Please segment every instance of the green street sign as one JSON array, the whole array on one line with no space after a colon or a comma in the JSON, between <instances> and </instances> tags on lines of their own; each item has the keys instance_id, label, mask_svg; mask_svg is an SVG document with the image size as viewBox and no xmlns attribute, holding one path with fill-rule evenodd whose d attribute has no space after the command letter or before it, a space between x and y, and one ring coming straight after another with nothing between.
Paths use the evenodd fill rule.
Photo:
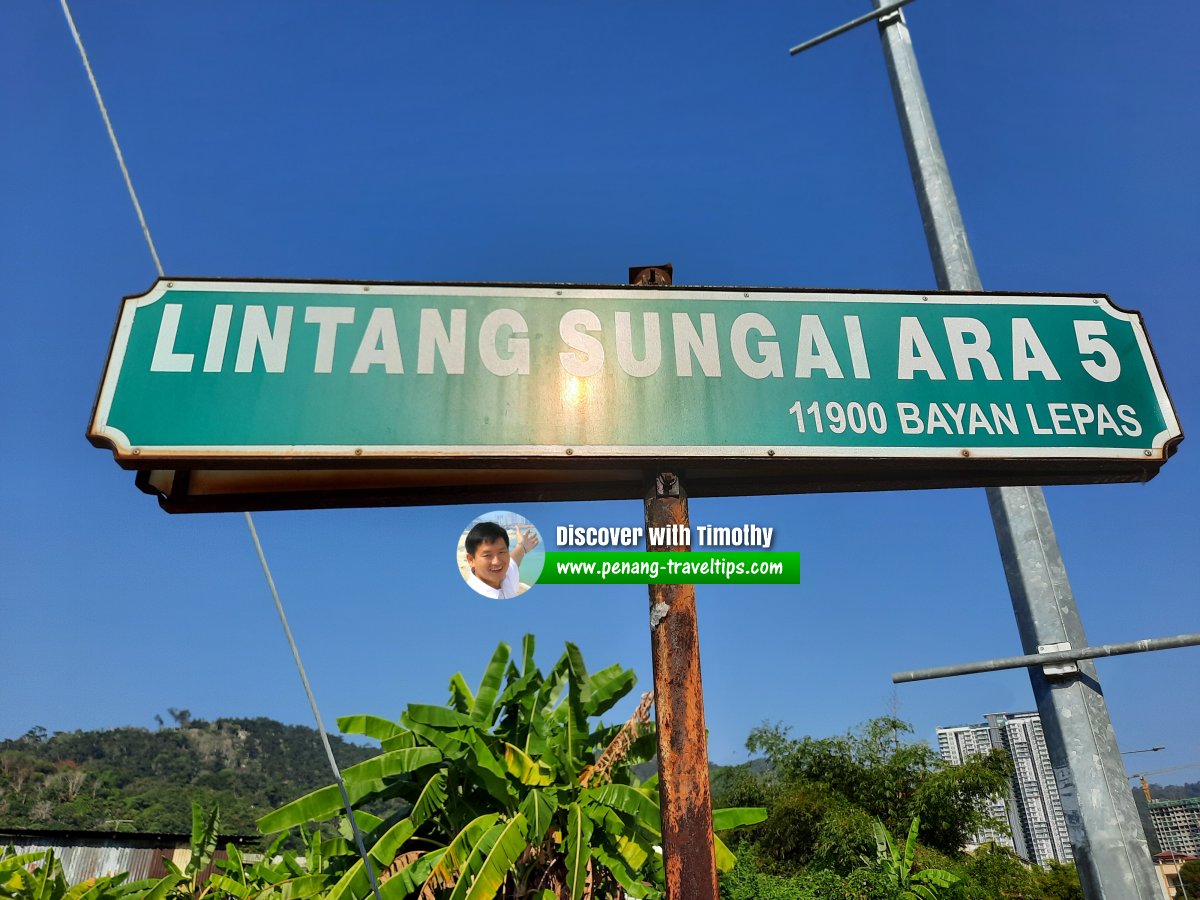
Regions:
<instances>
[{"instance_id":1,"label":"green street sign","mask_svg":"<svg viewBox=\"0 0 1200 900\"><path fill-rule=\"evenodd\" d=\"M110 447L122 465L147 471L142 486L169 498L181 473L208 481L213 494L340 490L435 488L473 499L515 480L538 496L625 496L653 465L690 463L703 493L769 493L775 476L783 491L1003 483L1139 480L1152 476L1183 437L1138 314L1118 309L1104 296L848 292L676 287L399 284L160 280L145 294L124 300L88 437L95 445ZM259 473L256 486L234 488L235 472ZM558 482L558 494L535 487Z\"/></svg>"}]
</instances>

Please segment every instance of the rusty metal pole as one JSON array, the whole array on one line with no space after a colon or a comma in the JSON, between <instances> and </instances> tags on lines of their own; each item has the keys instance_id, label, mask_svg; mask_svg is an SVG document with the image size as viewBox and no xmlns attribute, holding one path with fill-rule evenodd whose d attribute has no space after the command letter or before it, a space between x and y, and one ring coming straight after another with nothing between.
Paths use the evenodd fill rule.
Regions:
<instances>
[{"instance_id":1,"label":"rusty metal pole","mask_svg":"<svg viewBox=\"0 0 1200 900\"><path fill-rule=\"evenodd\" d=\"M653 585L649 586L651 636L657 732L660 801L667 900L717 900L718 892L714 850L711 801L694 585ZM645 500L646 529L676 526L681 533L689 526L687 499L679 479L672 473L659 473ZM676 545L648 548L659 551L690 551L690 540Z\"/></svg>"},{"instance_id":2,"label":"rusty metal pole","mask_svg":"<svg viewBox=\"0 0 1200 900\"><path fill-rule=\"evenodd\" d=\"M653 585L649 586L650 619L658 752L660 804L667 900L718 900L718 889L712 825L712 810L694 585ZM686 494L680 478L674 473L659 472L647 492L645 506L648 551L690 551L690 525ZM630 282L637 284L670 284L672 275L670 265L630 270ZM650 530L674 526L680 543L664 546L650 546Z\"/></svg>"}]
</instances>

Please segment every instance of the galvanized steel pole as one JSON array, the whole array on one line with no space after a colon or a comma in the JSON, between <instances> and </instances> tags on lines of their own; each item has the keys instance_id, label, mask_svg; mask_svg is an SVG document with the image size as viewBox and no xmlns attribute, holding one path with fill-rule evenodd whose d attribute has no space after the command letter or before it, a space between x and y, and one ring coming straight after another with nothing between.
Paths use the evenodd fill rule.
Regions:
<instances>
[{"instance_id":1,"label":"galvanized steel pole","mask_svg":"<svg viewBox=\"0 0 1200 900\"><path fill-rule=\"evenodd\" d=\"M708 760L694 585L649 585L650 620L656 717L662 838L667 900L718 900ZM650 529L673 528L681 539L691 533L686 491L680 479L674 473L657 473L645 496L645 520L648 551L690 551L690 539L668 546L649 545ZM672 276L671 266L630 269L630 282L644 284L670 284Z\"/></svg>"},{"instance_id":2,"label":"galvanized steel pole","mask_svg":"<svg viewBox=\"0 0 1200 900\"><path fill-rule=\"evenodd\" d=\"M1093 663L1080 661L1076 672L1050 678L1039 666L1029 671L1085 897L1091 900L1160 900L1160 891L1138 815L1126 781L1118 746ZM1088 646L1043 494L1039 487L987 488L987 495L1024 651L1028 654ZM902 11L896 10L880 17L878 28L939 289L973 292L981 287ZM872 0L877 9L887 5L885 0Z\"/></svg>"}]
</instances>

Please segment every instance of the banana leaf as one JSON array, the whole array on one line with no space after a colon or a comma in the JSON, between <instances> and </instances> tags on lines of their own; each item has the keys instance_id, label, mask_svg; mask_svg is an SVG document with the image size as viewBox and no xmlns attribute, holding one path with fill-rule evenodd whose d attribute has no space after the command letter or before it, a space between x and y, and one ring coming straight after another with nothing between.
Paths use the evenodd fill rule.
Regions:
<instances>
[{"instance_id":1,"label":"banana leaf","mask_svg":"<svg viewBox=\"0 0 1200 900\"><path fill-rule=\"evenodd\" d=\"M569 680L569 689L583 709L589 708L592 701L592 683L584 662L582 654L577 645L566 642L566 654L568 662Z\"/></svg>"},{"instance_id":2,"label":"banana leaf","mask_svg":"<svg viewBox=\"0 0 1200 900\"><path fill-rule=\"evenodd\" d=\"M392 825L376 842L369 852L370 856L381 866L386 866L391 864L400 849L414 834L417 827L410 818L404 818Z\"/></svg>"},{"instance_id":3,"label":"banana leaf","mask_svg":"<svg viewBox=\"0 0 1200 900\"><path fill-rule=\"evenodd\" d=\"M591 691L585 710L589 716L598 716L608 711L633 688L637 681L636 674L630 669L625 669L617 663L593 674L591 678Z\"/></svg>"},{"instance_id":4,"label":"banana leaf","mask_svg":"<svg viewBox=\"0 0 1200 900\"><path fill-rule=\"evenodd\" d=\"M516 791L508 780L505 765L492 752L479 732L475 731L466 733L467 744L470 748L472 758L474 762L473 772L480 784L490 795L507 808L515 804L518 798Z\"/></svg>"},{"instance_id":5,"label":"banana leaf","mask_svg":"<svg viewBox=\"0 0 1200 900\"><path fill-rule=\"evenodd\" d=\"M522 675L528 675L537 672L534 660L534 654L536 641L534 635L527 633L522 637Z\"/></svg>"},{"instance_id":6,"label":"banana leaf","mask_svg":"<svg viewBox=\"0 0 1200 900\"><path fill-rule=\"evenodd\" d=\"M149 891L158 883L158 879L152 878L146 878L122 884L119 890L118 896L136 898L136 900L143 900Z\"/></svg>"},{"instance_id":7,"label":"banana leaf","mask_svg":"<svg viewBox=\"0 0 1200 900\"><path fill-rule=\"evenodd\" d=\"M250 896L254 888L234 878L214 873L210 878L209 884L214 888L244 900Z\"/></svg>"},{"instance_id":8,"label":"banana leaf","mask_svg":"<svg viewBox=\"0 0 1200 900\"><path fill-rule=\"evenodd\" d=\"M344 897L350 900L364 896L370 891L370 880L366 871L362 858L358 859L324 895L324 900L340 900Z\"/></svg>"},{"instance_id":9,"label":"banana leaf","mask_svg":"<svg viewBox=\"0 0 1200 900\"><path fill-rule=\"evenodd\" d=\"M562 771L572 780L577 779L584 764L584 753L589 735L586 715L580 702L578 693L572 678L567 703L563 704L553 715L555 723L560 726L550 739L549 746Z\"/></svg>"},{"instance_id":10,"label":"banana leaf","mask_svg":"<svg viewBox=\"0 0 1200 900\"><path fill-rule=\"evenodd\" d=\"M552 768L539 760L534 760L517 747L506 742L504 746L505 750L505 763L507 772L523 784L534 786L545 786L552 783L554 773Z\"/></svg>"},{"instance_id":11,"label":"banana leaf","mask_svg":"<svg viewBox=\"0 0 1200 900\"><path fill-rule=\"evenodd\" d=\"M632 743L624 759L625 764L631 766L655 758L657 751L657 730L656 723L652 721L641 729L638 736Z\"/></svg>"},{"instance_id":12,"label":"banana leaf","mask_svg":"<svg viewBox=\"0 0 1200 900\"><path fill-rule=\"evenodd\" d=\"M606 806L631 816L643 827L655 835L661 835L661 819L655 793L648 789L619 784L608 784L599 787L586 789L581 793L585 800Z\"/></svg>"},{"instance_id":13,"label":"banana leaf","mask_svg":"<svg viewBox=\"0 0 1200 900\"><path fill-rule=\"evenodd\" d=\"M467 746L464 737L465 731L461 730L448 731L426 724L417 722L407 719L405 714L401 719L411 730L412 734L436 748L448 760L455 760L464 756L467 750Z\"/></svg>"},{"instance_id":14,"label":"banana leaf","mask_svg":"<svg viewBox=\"0 0 1200 900\"><path fill-rule=\"evenodd\" d=\"M108 900L123 893L122 883L129 873L120 873L114 876L96 878L74 885L61 895L61 900Z\"/></svg>"},{"instance_id":15,"label":"banana leaf","mask_svg":"<svg viewBox=\"0 0 1200 900\"><path fill-rule=\"evenodd\" d=\"M522 802L520 810L528 825L527 833L530 844L538 844L543 840L552 823L557 806L553 796L543 791L530 790Z\"/></svg>"},{"instance_id":16,"label":"banana leaf","mask_svg":"<svg viewBox=\"0 0 1200 900\"><path fill-rule=\"evenodd\" d=\"M523 742L525 730L530 726L529 717L536 702L541 683L540 674L536 670L512 677L515 669L510 667L510 678L495 704L504 712L500 728L512 736L507 739L517 742Z\"/></svg>"},{"instance_id":17,"label":"banana leaf","mask_svg":"<svg viewBox=\"0 0 1200 900\"><path fill-rule=\"evenodd\" d=\"M494 721L496 702L509 658L511 654L511 647L502 641L497 647L476 692L470 715L472 720L486 727Z\"/></svg>"},{"instance_id":18,"label":"banana leaf","mask_svg":"<svg viewBox=\"0 0 1200 900\"><path fill-rule=\"evenodd\" d=\"M484 834L498 822L500 817L498 813L490 813L476 818L466 825L450 843L432 871L429 880L435 886L450 886L458 881L464 865L473 849L477 846Z\"/></svg>"},{"instance_id":19,"label":"banana leaf","mask_svg":"<svg viewBox=\"0 0 1200 900\"><path fill-rule=\"evenodd\" d=\"M347 786L358 781L373 781L410 773L416 771L425 766L437 763L442 760L442 755L437 749L429 747L416 747L386 752L344 770L341 774Z\"/></svg>"},{"instance_id":20,"label":"banana leaf","mask_svg":"<svg viewBox=\"0 0 1200 900\"><path fill-rule=\"evenodd\" d=\"M764 821L767 817L767 809L759 807L733 807L713 810L713 831L723 831L738 827L755 824Z\"/></svg>"},{"instance_id":21,"label":"banana leaf","mask_svg":"<svg viewBox=\"0 0 1200 900\"><path fill-rule=\"evenodd\" d=\"M520 673L514 667L510 666L508 680L496 702L499 707L508 707L520 704L526 708L536 695L536 691L541 687L540 673L536 670Z\"/></svg>"},{"instance_id":22,"label":"banana leaf","mask_svg":"<svg viewBox=\"0 0 1200 900\"><path fill-rule=\"evenodd\" d=\"M479 839L471 848L459 871L458 876L448 900L464 900L466 894L482 867L483 861L494 845L504 826L500 823L496 823L481 835Z\"/></svg>"},{"instance_id":23,"label":"banana leaf","mask_svg":"<svg viewBox=\"0 0 1200 900\"><path fill-rule=\"evenodd\" d=\"M545 714L537 714L539 697L535 696L527 710L522 709L523 723L524 721L521 743L525 752L534 757L540 757L545 753L547 746L548 719Z\"/></svg>"},{"instance_id":24,"label":"banana leaf","mask_svg":"<svg viewBox=\"0 0 1200 900\"><path fill-rule=\"evenodd\" d=\"M545 752L551 728L550 724L553 712L567 686L568 668L565 652L546 678L542 681L532 702L525 713L526 717L526 727L524 749L529 755L538 756Z\"/></svg>"},{"instance_id":25,"label":"banana leaf","mask_svg":"<svg viewBox=\"0 0 1200 900\"><path fill-rule=\"evenodd\" d=\"M283 900L305 900L312 897L324 896L322 892L328 881L327 876L311 874L296 878L283 884L282 888Z\"/></svg>"},{"instance_id":26,"label":"banana leaf","mask_svg":"<svg viewBox=\"0 0 1200 900\"><path fill-rule=\"evenodd\" d=\"M450 900L490 900L495 897L506 881L509 871L528 846L526 833L527 823L520 813L503 825L496 825L491 832L493 839L477 872L471 880L469 889L460 891L467 883L466 878L461 878ZM475 851L483 849L484 841Z\"/></svg>"},{"instance_id":27,"label":"banana leaf","mask_svg":"<svg viewBox=\"0 0 1200 900\"><path fill-rule=\"evenodd\" d=\"M610 807L590 802L582 805L585 813L602 832L608 835L621 835L628 832L629 828L620 815Z\"/></svg>"},{"instance_id":28,"label":"banana leaf","mask_svg":"<svg viewBox=\"0 0 1200 900\"><path fill-rule=\"evenodd\" d=\"M446 800L446 792L445 787L446 777L444 772L438 772L428 781L410 810L409 816L395 823L378 839L370 851L370 855L384 866L391 864L400 849Z\"/></svg>"},{"instance_id":29,"label":"banana leaf","mask_svg":"<svg viewBox=\"0 0 1200 900\"><path fill-rule=\"evenodd\" d=\"M192 830L190 842L191 855L184 874L190 879L209 865L216 850L220 821L219 807L214 806L212 812L206 816L198 802L192 801Z\"/></svg>"},{"instance_id":30,"label":"banana leaf","mask_svg":"<svg viewBox=\"0 0 1200 900\"><path fill-rule=\"evenodd\" d=\"M432 726L436 728L453 730L472 726L475 722L470 716L444 707L425 704L410 704L406 708L400 720L406 724L413 723Z\"/></svg>"},{"instance_id":31,"label":"banana leaf","mask_svg":"<svg viewBox=\"0 0 1200 900\"><path fill-rule=\"evenodd\" d=\"M380 817L365 811L355 809L354 814L354 820L360 831L365 834L377 829L385 821ZM343 815L338 822L338 833L347 841L354 841L354 830L348 818ZM309 860L310 869L313 865ZM310 850L308 856L312 855Z\"/></svg>"},{"instance_id":32,"label":"banana leaf","mask_svg":"<svg viewBox=\"0 0 1200 900\"><path fill-rule=\"evenodd\" d=\"M731 871L736 863L736 857L718 836L714 835L714 850L715 864L718 872L727 872Z\"/></svg>"},{"instance_id":33,"label":"banana leaf","mask_svg":"<svg viewBox=\"0 0 1200 900\"><path fill-rule=\"evenodd\" d=\"M456 673L450 681L451 704L456 711L468 715L474 703L474 696L461 673Z\"/></svg>"},{"instance_id":34,"label":"banana leaf","mask_svg":"<svg viewBox=\"0 0 1200 900\"><path fill-rule=\"evenodd\" d=\"M636 870L629 867L621 857L613 855L602 847L596 845L592 851L594 859L602 865L612 874L627 896L636 900L661 900L663 894L654 887L639 880L635 874Z\"/></svg>"},{"instance_id":35,"label":"banana leaf","mask_svg":"<svg viewBox=\"0 0 1200 900\"><path fill-rule=\"evenodd\" d=\"M402 900L421 889L429 879L431 874L445 852L445 848L439 848L421 856L394 874L379 887L382 900Z\"/></svg>"},{"instance_id":36,"label":"banana leaf","mask_svg":"<svg viewBox=\"0 0 1200 900\"><path fill-rule=\"evenodd\" d=\"M431 777L413 803L409 816L418 827L433 816L445 802L447 797L446 784L446 774L443 770Z\"/></svg>"},{"instance_id":37,"label":"banana leaf","mask_svg":"<svg viewBox=\"0 0 1200 900\"><path fill-rule=\"evenodd\" d=\"M406 749L418 746L417 736L410 730L405 729L401 729L394 735L381 741L381 752L387 752L400 749Z\"/></svg>"},{"instance_id":38,"label":"banana leaf","mask_svg":"<svg viewBox=\"0 0 1200 900\"><path fill-rule=\"evenodd\" d=\"M378 716L363 714L339 717L337 723L339 730L344 734L359 734L382 741L392 738L403 730L398 723Z\"/></svg>"},{"instance_id":39,"label":"banana leaf","mask_svg":"<svg viewBox=\"0 0 1200 900\"><path fill-rule=\"evenodd\" d=\"M545 714L554 709L561 698L562 693L567 687L569 664L568 654L564 652L546 678L539 692L538 702L534 711L535 716Z\"/></svg>"},{"instance_id":40,"label":"banana leaf","mask_svg":"<svg viewBox=\"0 0 1200 900\"><path fill-rule=\"evenodd\" d=\"M168 874L157 881L154 885L140 900L166 900L181 880L181 878L173 874Z\"/></svg>"},{"instance_id":41,"label":"banana leaf","mask_svg":"<svg viewBox=\"0 0 1200 900\"><path fill-rule=\"evenodd\" d=\"M650 857L654 849L645 841L623 834L618 834L616 841L620 858L632 872L640 871Z\"/></svg>"},{"instance_id":42,"label":"banana leaf","mask_svg":"<svg viewBox=\"0 0 1200 900\"><path fill-rule=\"evenodd\" d=\"M341 793L336 784L324 787L301 797L261 817L256 823L261 833L266 834L274 833L312 821L320 821L331 818L344 808ZM366 798L385 789L385 784L381 781L358 781L346 784L347 793L352 805Z\"/></svg>"},{"instance_id":43,"label":"banana leaf","mask_svg":"<svg viewBox=\"0 0 1200 900\"><path fill-rule=\"evenodd\" d=\"M567 873L566 883L570 900L580 900L586 886L588 870L588 861L591 855L590 839L592 828L591 820L584 815L579 803L572 803L567 808L567 821L563 836L564 854Z\"/></svg>"}]
</instances>

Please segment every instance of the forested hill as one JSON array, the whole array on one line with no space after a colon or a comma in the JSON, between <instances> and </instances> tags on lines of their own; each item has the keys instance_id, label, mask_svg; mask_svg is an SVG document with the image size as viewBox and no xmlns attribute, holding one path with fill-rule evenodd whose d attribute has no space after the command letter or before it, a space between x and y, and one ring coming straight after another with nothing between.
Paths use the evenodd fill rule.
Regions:
<instances>
[{"instance_id":1,"label":"forested hill","mask_svg":"<svg viewBox=\"0 0 1200 900\"><path fill-rule=\"evenodd\" d=\"M1189 782L1182 785L1164 785L1154 784L1150 785L1151 796L1156 800L1174 800L1200 797L1200 782Z\"/></svg>"},{"instance_id":2,"label":"forested hill","mask_svg":"<svg viewBox=\"0 0 1200 900\"><path fill-rule=\"evenodd\" d=\"M0 741L0 826L189 833L191 829L191 801L196 799L207 807L220 804L223 833L256 834L255 820L266 812L298 796L333 782L328 763L316 729L283 724L267 718L191 720L184 714L177 726L151 730L130 727L107 730L48 733L36 727L20 739ZM343 768L372 756L379 751L331 737L335 757Z\"/></svg>"}]
</instances>

